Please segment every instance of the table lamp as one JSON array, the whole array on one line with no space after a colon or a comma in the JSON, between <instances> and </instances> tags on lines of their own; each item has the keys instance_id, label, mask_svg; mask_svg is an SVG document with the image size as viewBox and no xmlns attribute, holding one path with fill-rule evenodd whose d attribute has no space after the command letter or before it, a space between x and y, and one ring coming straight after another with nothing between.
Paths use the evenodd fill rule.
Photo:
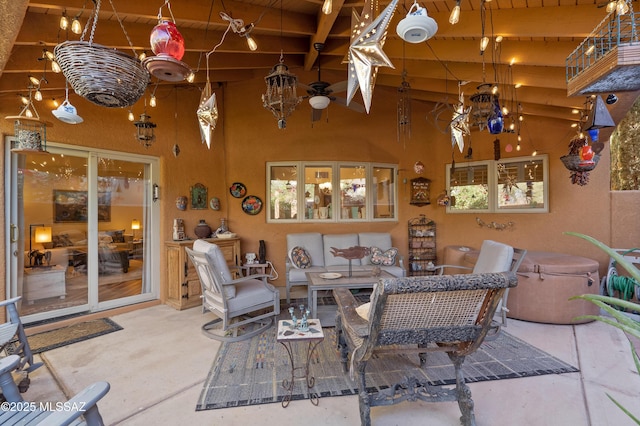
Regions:
<instances>
[{"instance_id":1,"label":"table lamp","mask_svg":"<svg viewBox=\"0 0 640 426\"><path fill-rule=\"evenodd\" d=\"M136 230L140 230L141 226L139 220L135 219L133 219L131 224L131 228L133 232L133 239L136 240Z\"/></svg>"},{"instance_id":2,"label":"table lamp","mask_svg":"<svg viewBox=\"0 0 640 426\"><path fill-rule=\"evenodd\" d=\"M42 266L43 260L49 252L42 252L37 249L35 250L32 249L32 240L31 236L33 233L33 228L35 228L35 232L33 240L37 243L48 243L52 241L52 227L45 227L44 224L31 224L30 227L29 250L29 266ZM36 264L32 265L32 259L35 258L35 263Z\"/></svg>"}]
</instances>

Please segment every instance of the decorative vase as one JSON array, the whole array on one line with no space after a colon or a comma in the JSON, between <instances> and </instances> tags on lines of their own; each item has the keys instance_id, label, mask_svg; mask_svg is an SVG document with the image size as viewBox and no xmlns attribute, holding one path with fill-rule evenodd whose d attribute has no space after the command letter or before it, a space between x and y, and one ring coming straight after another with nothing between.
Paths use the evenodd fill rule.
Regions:
<instances>
[{"instance_id":1,"label":"decorative vase","mask_svg":"<svg viewBox=\"0 0 640 426\"><path fill-rule=\"evenodd\" d=\"M206 223L204 219L202 219L202 221L201 219L196 227L195 226L194 232L199 239L208 238L211 234L211 230L210 226Z\"/></svg>"},{"instance_id":2,"label":"decorative vase","mask_svg":"<svg viewBox=\"0 0 640 426\"><path fill-rule=\"evenodd\" d=\"M260 240L259 243L259 251L258 255L259 263L261 264L265 264L266 262L266 251L265 242L264 240Z\"/></svg>"},{"instance_id":3,"label":"decorative vase","mask_svg":"<svg viewBox=\"0 0 640 426\"><path fill-rule=\"evenodd\" d=\"M493 112L488 118L487 126L490 133L493 134L498 134L502 133L504 125L503 115L498 101L496 97L493 104Z\"/></svg>"},{"instance_id":4,"label":"decorative vase","mask_svg":"<svg viewBox=\"0 0 640 426\"><path fill-rule=\"evenodd\" d=\"M159 55L167 55L172 57L177 60L181 60L184 54L184 39L173 22L164 20L159 23L155 26L150 35L150 45L154 54Z\"/></svg>"}]
</instances>

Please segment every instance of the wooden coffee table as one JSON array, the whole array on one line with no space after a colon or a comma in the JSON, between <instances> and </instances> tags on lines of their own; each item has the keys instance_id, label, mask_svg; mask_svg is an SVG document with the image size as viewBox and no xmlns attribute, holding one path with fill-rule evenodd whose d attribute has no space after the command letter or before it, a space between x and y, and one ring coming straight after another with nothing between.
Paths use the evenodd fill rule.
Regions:
<instances>
[{"instance_id":1,"label":"wooden coffee table","mask_svg":"<svg viewBox=\"0 0 640 426\"><path fill-rule=\"evenodd\" d=\"M335 326L335 322L336 306L322 306L318 309L317 298L318 291L325 290L332 290L336 288L361 289L372 289L374 284L381 278L394 278L394 276L386 271L382 271L379 277L374 277L370 271L359 271L353 272L350 278L347 273L330 273L308 272L306 273L308 284L308 301L310 312L310 317L320 319L324 326ZM337 275L341 275L334 279Z\"/></svg>"}]
</instances>

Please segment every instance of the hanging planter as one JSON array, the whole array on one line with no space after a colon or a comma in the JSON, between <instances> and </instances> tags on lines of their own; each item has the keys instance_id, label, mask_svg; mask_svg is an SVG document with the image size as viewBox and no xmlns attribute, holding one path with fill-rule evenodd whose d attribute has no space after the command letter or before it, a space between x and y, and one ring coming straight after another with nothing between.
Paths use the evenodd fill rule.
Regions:
<instances>
[{"instance_id":1,"label":"hanging planter","mask_svg":"<svg viewBox=\"0 0 640 426\"><path fill-rule=\"evenodd\" d=\"M583 186L587 184L589 180L589 172L595 169L600 158L600 155L596 154L588 144L586 138L576 137L570 141L568 155L563 156L560 158L566 168L571 171L570 176L572 184L577 184Z\"/></svg>"},{"instance_id":2,"label":"hanging planter","mask_svg":"<svg viewBox=\"0 0 640 426\"><path fill-rule=\"evenodd\" d=\"M149 82L149 74L137 58L130 39L125 30L125 35L134 53L132 56L108 47L93 43L93 39L100 9L100 0L95 0L92 28L89 41L83 41L88 24L79 41L66 41L57 45L54 50L55 58L67 80L77 94L95 104L106 107L129 107L136 103L144 93ZM114 8L114 13L124 31L122 24Z\"/></svg>"}]
</instances>

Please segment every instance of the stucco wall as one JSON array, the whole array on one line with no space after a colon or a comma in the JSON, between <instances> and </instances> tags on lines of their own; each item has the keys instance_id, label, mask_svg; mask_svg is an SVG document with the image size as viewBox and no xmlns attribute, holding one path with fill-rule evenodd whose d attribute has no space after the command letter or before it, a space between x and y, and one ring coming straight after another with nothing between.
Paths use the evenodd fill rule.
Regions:
<instances>
[{"instance_id":1,"label":"stucco wall","mask_svg":"<svg viewBox=\"0 0 640 426\"><path fill-rule=\"evenodd\" d=\"M523 130L522 152L504 153L504 146L509 142L515 147L515 135L500 134L503 158L530 155L534 147L540 153L549 154L550 178L550 212L546 214L485 214L479 216L486 222L515 222L515 227L502 231L478 227L475 214L448 214L435 204L435 198L445 187L445 165L451 161L450 135L439 131L433 124L431 103L413 102L412 138L405 144L396 140L396 92L375 88L370 115L360 114L334 104L329 107L329 118L311 125L309 105L304 101L289 119L286 130L279 130L272 115L262 107L260 96L264 89L263 73L257 72L254 81L232 83L216 90L220 117L210 150L201 142L195 114L201 93L196 88L157 89L158 107L146 109L156 124L157 141L147 150L133 138L135 128L126 118L128 110L100 108L72 94L71 100L85 121L76 127L59 122L49 113L53 107L38 102L37 107L41 115L54 124L48 131L48 139L57 142L152 155L160 158L161 242L171 239L173 217L185 219L187 234L194 238L193 227L203 218L215 229L226 216L231 231L238 233L242 240L243 252L258 250L258 240L266 240L267 255L281 273L277 285L284 286L285 237L287 233L315 231L330 233L373 231L391 232L395 243L403 255L407 256L407 220L423 213L436 222L439 255L445 245L460 244L479 247L483 239L492 239L532 250L546 250L581 255L599 260L603 266L607 259L600 251L579 239L563 235L563 231L584 232L608 243L632 245L632 240L637 241L637 225L632 214L617 214L613 223L610 211L639 203L637 194L610 195L608 171L609 153L607 147L587 186L579 186L570 184L569 174L560 161L574 132L565 121L527 118ZM250 194L266 199L266 162L285 160L353 160L399 164L399 221L394 223L314 224L267 224L265 212L252 217L242 211L241 200L230 196L228 188L235 180L244 183ZM208 189L208 196L221 198L221 211L205 210L178 211L175 205L176 196L189 195L189 187L202 182ZM419 160L426 165L423 176L432 180L431 206L417 207L409 204L408 185L401 182L414 178L413 164ZM494 135L476 130L472 134L473 160L492 159ZM0 98L0 115L17 114L18 99ZM0 130L5 134L13 134L13 122L0 120ZM315 74L294 70L301 81L314 81ZM171 151L176 142L182 151L176 159ZM164 253L161 249L161 276L165 276ZM463 155L455 151L456 164L463 164ZM142 112L142 101L133 108L136 115ZM355 101L361 102L360 94L356 94ZM621 232L626 227L634 232Z\"/></svg>"}]
</instances>

